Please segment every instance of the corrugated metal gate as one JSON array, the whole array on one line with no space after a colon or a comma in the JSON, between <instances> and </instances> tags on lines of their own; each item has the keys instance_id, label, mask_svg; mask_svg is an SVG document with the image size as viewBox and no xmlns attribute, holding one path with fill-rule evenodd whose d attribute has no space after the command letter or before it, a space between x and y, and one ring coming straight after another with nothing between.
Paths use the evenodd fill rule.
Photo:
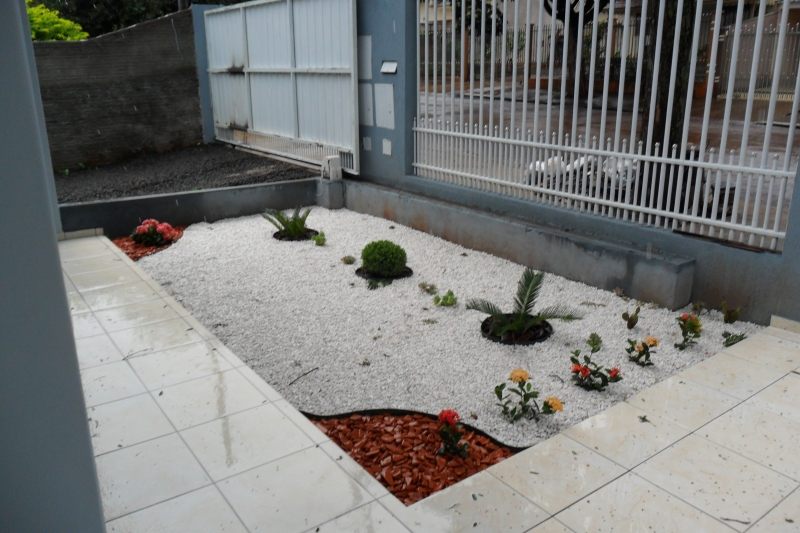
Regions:
<instances>
[{"instance_id":1,"label":"corrugated metal gate","mask_svg":"<svg viewBox=\"0 0 800 533\"><path fill-rule=\"evenodd\" d=\"M205 15L209 64L209 73L216 136L218 140L313 164L320 164L325 156L340 156L343 168L354 173L359 172L357 109L356 0L263 0L207 11Z\"/></svg>"}]
</instances>

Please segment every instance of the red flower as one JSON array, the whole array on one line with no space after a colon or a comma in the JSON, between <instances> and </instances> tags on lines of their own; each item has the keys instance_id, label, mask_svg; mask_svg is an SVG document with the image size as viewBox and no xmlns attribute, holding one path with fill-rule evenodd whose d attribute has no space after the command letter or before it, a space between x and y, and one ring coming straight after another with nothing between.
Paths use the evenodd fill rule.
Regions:
<instances>
[{"instance_id":1,"label":"red flower","mask_svg":"<svg viewBox=\"0 0 800 533\"><path fill-rule=\"evenodd\" d=\"M454 425L460 422L460 417L457 412L453 410L446 409L442 410L438 416L438 421L446 423L450 425Z\"/></svg>"},{"instance_id":2,"label":"red flower","mask_svg":"<svg viewBox=\"0 0 800 533\"><path fill-rule=\"evenodd\" d=\"M576 373L581 372L581 365L577 364L573 364L572 369L572 373Z\"/></svg>"},{"instance_id":3,"label":"red flower","mask_svg":"<svg viewBox=\"0 0 800 533\"><path fill-rule=\"evenodd\" d=\"M612 379L618 376L619 376L620 372L619 368L613 367L609 372L609 378L613 378Z\"/></svg>"},{"instance_id":4,"label":"red flower","mask_svg":"<svg viewBox=\"0 0 800 533\"><path fill-rule=\"evenodd\" d=\"M681 316L681 320L685 322L686 321L689 319L690 315L688 314L684 314Z\"/></svg>"},{"instance_id":5,"label":"red flower","mask_svg":"<svg viewBox=\"0 0 800 533\"><path fill-rule=\"evenodd\" d=\"M585 378L589 376L590 374L590 370L588 366L582 366L580 369L580 374L582 378Z\"/></svg>"},{"instance_id":6,"label":"red flower","mask_svg":"<svg viewBox=\"0 0 800 533\"><path fill-rule=\"evenodd\" d=\"M166 223L162 223L157 225L156 230L159 234L160 233L165 240L172 240L174 237L174 230L170 224Z\"/></svg>"},{"instance_id":7,"label":"red flower","mask_svg":"<svg viewBox=\"0 0 800 533\"><path fill-rule=\"evenodd\" d=\"M142 226L149 226L156 227L160 224L157 220L153 219L148 219L142 222Z\"/></svg>"},{"instance_id":8,"label":"red flower","mask_svg":"<svg viewBox=\"0 0 800 533\"><path fill-rule=\"evenodd\" d=\"M149 229L148 227L144 225L141 225L136 228L136 233L140 235L147 233Z\"/></svg>"}]
</instances>

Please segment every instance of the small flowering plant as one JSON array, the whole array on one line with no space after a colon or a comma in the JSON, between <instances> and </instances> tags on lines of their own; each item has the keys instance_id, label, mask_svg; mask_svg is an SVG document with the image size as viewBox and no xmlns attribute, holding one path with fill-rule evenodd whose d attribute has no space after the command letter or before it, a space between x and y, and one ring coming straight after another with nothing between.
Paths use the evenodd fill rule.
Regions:
<instances>
[{"instance_id":1,"label":"small flowering plant","mask_svg":"<svg viewBox=\"0 0 800 533\"><path fill-rule=\"evenodd\" d=\"M639 342L629 339L628 340L629 347L625 350L629 356L629 360L640 366L650 366L654 364L650 360L650 356L656 352L652 349L659 345L659 342L657 338L652 336L646 336L643 341Z\"/></svg>"},{"instance_id":2,"label":"small flowering plant","mask_svg":"<svg viewBox=\"0 0 800 533\"><path fill-rule=\"evenodd\" d=\"M700 338L702 329L702 325L700 320L696 315L684 314L681 316L676 318L676 320L680 326L683 339L681 343L677 343L673 346L679 350L683 350L692 345L696 344L695 339Z\"/></svg>"},{"instance_id":3,"label":"small flowering plant","mask_svg":"<svg viewBox=\"0 0 800 533\"><path fill-rule=\"evenodd\" d=\"M621 371L616 367L609 369L598 365L592 361L589 355L583 355L583 362L580 361L577 355L573 355L570 359L572 363L572 380L579 386L587 390L593 390L602 391L608 384L622 380Z\"/></svg>"},{"instance_id":4,"label":"small flowering plant","mask_svg":"<svg viewBox=\"0 0 800 533\"><path fill-rule=\"evenodd\" d=\"M148 246L161 246L173 242L177 236L176 230L169 223L160 223L154 219L147 219L138 226L131 235L134 242Z\"/></svg>"},{"instance_id":5,"label":"small flowering plant","mask_svg":"<svg viewBox=\"0 0 800 533\"><path fill-rule=\"evenodd\" d=\"M448 453L465 458L469 456L468 449L468 442L460 443L465 432L461 423L460 417L457 412L453 410L445 409L440 412L438 419L442 424L439 430L439 435L443 443L437 452L438 456Z\"/></svg>"},{"instance_id":6,"label":"small flowering plant","mask_svg":"<svg viewBox=\"0 0 800 533\"><path fill-rule=\"evenodd\" d=\"M510 394L504 394L506 382L495 387L495 393L499 401L498 406L502 407L502 414L512 423L529 414L535 418L540 414L550 415L563 410L563 403L556 397L549 397L545 399L540 410L537 400L539 391L532 390L529 373L520 367L511 372L509 379L516 387L511 386L507 389ZM512 406L512 394L517 395L517 404Z\"/></svg>"}]
</instances>

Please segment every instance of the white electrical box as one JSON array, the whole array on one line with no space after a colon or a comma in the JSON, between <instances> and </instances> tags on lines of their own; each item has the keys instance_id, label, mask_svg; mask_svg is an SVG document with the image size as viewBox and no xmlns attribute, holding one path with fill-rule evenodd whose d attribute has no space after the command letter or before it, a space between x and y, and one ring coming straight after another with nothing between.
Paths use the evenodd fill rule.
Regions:
<instances>
[{"instance_id":1,"label":"white electrical box","mask_svg":"<svg viewBox=\"0 0 800 533\"><path fill-rule=\"evenodd\" d=\"M374 84L374 91L375 122L377 127L393 130L395 129L395 118L394 101L393 84Z\"/></svg>"}]
</instances>

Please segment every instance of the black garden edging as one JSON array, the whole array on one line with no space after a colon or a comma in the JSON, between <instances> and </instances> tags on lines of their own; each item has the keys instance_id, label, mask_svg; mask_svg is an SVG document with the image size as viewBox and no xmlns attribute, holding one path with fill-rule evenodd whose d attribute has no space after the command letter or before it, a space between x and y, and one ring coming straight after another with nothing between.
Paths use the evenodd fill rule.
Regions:
<instances>
[{"instance_id":1,"label":"black garden edging","mask_svg":"<svg viewBox=\"0 0 800 533\"><path fill-rule=\"evenodd\" d=\"M525 335L528 339L515 342L510 340L505 340L490 333L490 327L493 320L493 316L488 316L481 324L481 332L484 337L490 341L508 345L526 346L535 344L546 340L553 334L553 329L550 323L546 321L542 321L534 326L531 333ZM515 316L512 314L505 314L506 317L510 317Z\"/></svg>"},{"instance_id":2,"label":"black garden edging","mask_svg":"<svg viewBox=\"0 0 800 533\"><path fill-rule=\"evenodd\" d=\"M437 416L428 413L417 411L386 408L388 409L372 409L355 411L331 415L318 415L311 413L300 411L304 416L310 420L317 419L321 420L340 419L347 418L353 415L370 416L390 415L391 416L421 415L432 420L438 420ZM506 448L515 454L519 453L529 448L527 447L516 447L503 443L492 436L470 425L463 420L461 422L465 429L478 435L486 438L498 446Z\"/></svg>"},{"instance_id":3,"label":"black garden edging","mask_svg":"<svg viewBox=\"0 0 800 533\"><path fill-rule=\"evenodd\" d=\"M303 237L296 237L286 236L280 231L274 232L273 236L276 240L287 241L292 241L297 242L310 240L314 236L319 235L319 231L307 228Z\"/></svg>"},{"instance_id":4,"label":"black garden edging","mask_svg":"<svg viewBox=\"0 0 800 533\"><path fill-rule=\"evenodd\" d=\"M355 272L357 276L368 280L381 281L391 281L405 278L413 276L413 270L407 266L403 268L400 274L393 276L383 276L374 274L366 270L362 267L357 268Z\"/></svg>"}]
</instances>

